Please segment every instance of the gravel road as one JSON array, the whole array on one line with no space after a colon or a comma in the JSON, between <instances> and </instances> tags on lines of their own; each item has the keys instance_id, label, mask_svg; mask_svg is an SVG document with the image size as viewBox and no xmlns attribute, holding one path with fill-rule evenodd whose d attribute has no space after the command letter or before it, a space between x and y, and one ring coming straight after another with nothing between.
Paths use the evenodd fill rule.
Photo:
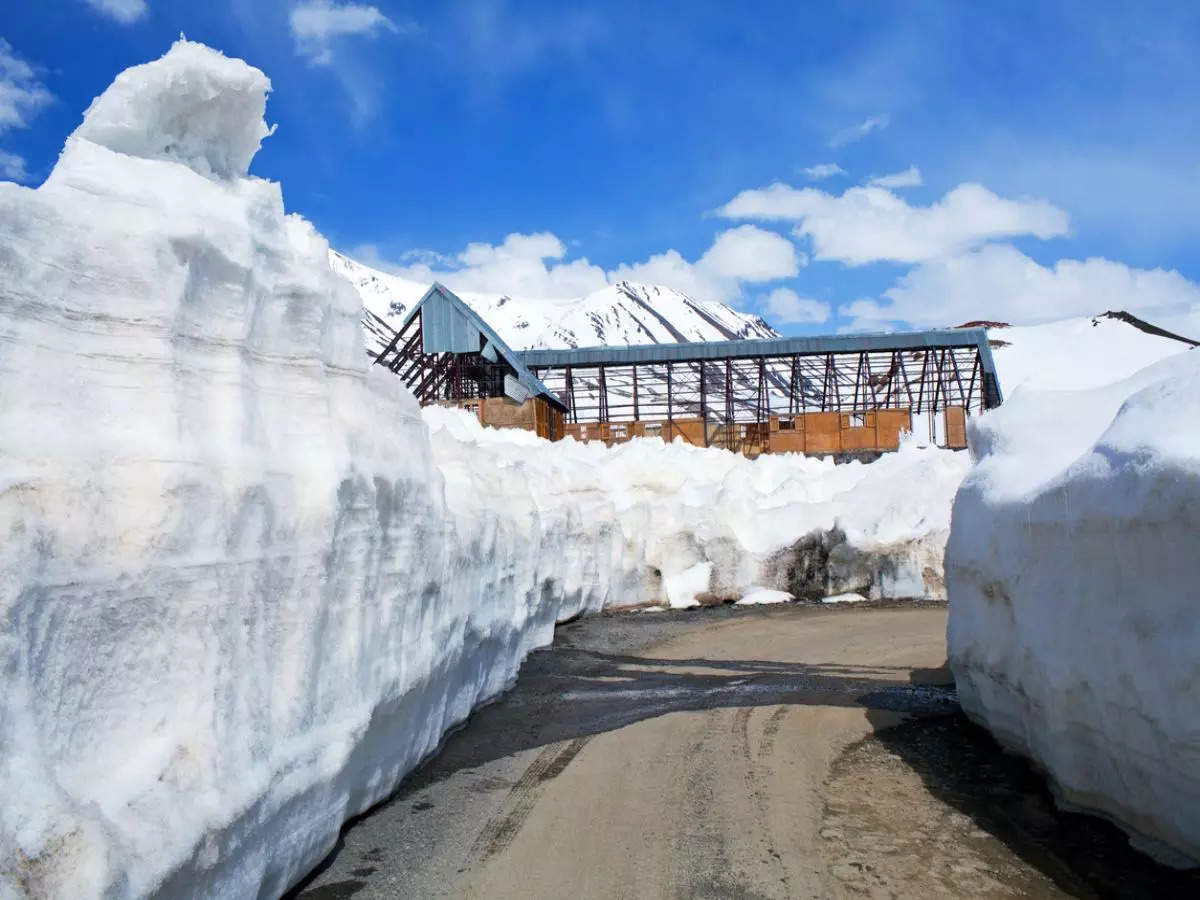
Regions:
<instances>
[{"instance_id":1,"label":"gravel road","mask_svg":"<svg viewBox=\"0 0 1200 900\"><path fill-rule=\"evenodd\" d=\"M554 646L530 656L512 692L477 713L392 799L345 828L338 849L292 896L304 900L464 897L513 898L716 898L1138 895L1200 896L1200 882L1149 863L1104 822L1076 855L1057 851L1074 826L1034 834L1020 819L1060 821L1040 780L961 719L945 667L945 607L826 608L789 604L768 607L609 615L560 626ZM988 819L998 771L1020 786L1006 788L1015 810ZM989 774L978 782L960 772L951 791L937 781L960 760ZM1131 866L1144 876L1127 884Z\"/></svg>"}]
</instances>

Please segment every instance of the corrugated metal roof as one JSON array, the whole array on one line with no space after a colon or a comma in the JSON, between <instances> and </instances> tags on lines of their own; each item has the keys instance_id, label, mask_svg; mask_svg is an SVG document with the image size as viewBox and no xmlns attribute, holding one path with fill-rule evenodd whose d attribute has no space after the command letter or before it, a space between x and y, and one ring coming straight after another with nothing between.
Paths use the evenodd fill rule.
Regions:
<instances>
[{"instance_id":1,"label":"corrugated metal roof","mask_svg":"<svg viewBox=\"0 0 1200 900\"><path fill-rule=\"evenodd\" d=\"M456 353L479 353L481 346L481 330L460 300L458 304L448 300L441 293L436 293L434 302L424 302L422 316L422 348L424 353L431 354L447 352Z\"/></svg>"},{"instance_id":2,"label":"corrugated metal roof","mask_svg":"<svg viewBox=\"0 0 1200 900\"><path fill-rule=\"evenodd\" d=\"M543 382L533 374L519 357L469 305L446 287L435 282L416 305L409 312L399 330L403 332L419 309L422 313L422 349L425 354L446 353L479 353L488 343L512 369L518 381L532 394L544 397L565 411L567 407L558 396L550 392Z\"/></svg>"},{"instance_id":3,"label":"corrugated metal roof","mask_svg":"<svg viewBox=\"0 0 1200 900\"><path fill-rule=\"evenodd\" d=\"M933 348L987 347L986 329L970 328L907 332L740 340L730 341L671 343L617 347L606 346L569 349L529 350L516 353L531 368L596 365L620 365L783 356Z\"/></svg>"},{"instance_id":4,"label":"corrugated metal roof","mask_svg":"<svg viewBox=\"0 0 1200 900\"><path fill-rule=\"evenodd\" d=\"M546 349L519 351L515 354L530 368L554 368L572 366L623 365L773 357L925 349L978 348L982 371L991 375L997 392L997 403L1002 399L985 328L959 328L906 332L897 332L705 342L668 343L622 347L604 346L569 349Z\"/></svg>"}]
</instances>

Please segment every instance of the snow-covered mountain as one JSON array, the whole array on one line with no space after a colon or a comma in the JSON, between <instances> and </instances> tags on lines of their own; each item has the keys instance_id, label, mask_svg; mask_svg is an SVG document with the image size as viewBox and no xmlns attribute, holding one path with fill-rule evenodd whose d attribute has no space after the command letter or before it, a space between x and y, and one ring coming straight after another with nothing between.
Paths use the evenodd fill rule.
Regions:
<instances>
[{"instance_id":1,"label":"snow-covered mountain","mask_svg":"<svg viewBox=\"0 0 1200 900\"><path fill-rule=\"evenodd\" d=\"M1166 357L1189 350L1200 335L1200 309L1187 314L1179 313L1168 316L1155 316L1152 323L1123 312L1107 312L1089 317L1076 317L1037 325L1010 326L999 323L987 323L994 359L1003 394L1008 398L1017 387L1044 390L1077 390L1097 387L1119 381Z\"/></svg>"},{"instance_id":2,"label":"snow-covered mountain","mask_svg":"<svg viewBox=\"0 0 1200 900\"><path fill-rule=\"evenodd\" d=\"M776 337L778 333L762 318L734 310L726 304L699 301L671 288L620 282L578 299L561 300L517 298L509 295L457 292L515 349L554 348ZM997 322L966 323L987 326L1002 389L1006 396L1020 386L1042 389L1082 389L1115 382L1163 358L1189 349L1190 341L1200 339L1200 309L1187 313L1151 316L1152 325L1126 313L1106 312L1032 325L1012 326ZM382 347L429 285L380 271L330 250L331 268L351 281L362 299L368 348Z\"/></svg>"},{"instance_id":3,"label":"snow-covered mountain","mask_svg":"<svg viewBox=\"0 0 1200 900\"><path fill-rule=\"evenodd\" d=\"M671 288L627 282L619 282L583 297L558 300L522 298L509 295L456 291L513 349L558 348L604 345L626 345L775 337L779 334L760 317L738 311L723 303L697 300ZM350 280L363 299L364 325L370 350L391 337L387 329L396 330L409 309L428 290L428 285L376 270L331 250L329 259L333 270Z\"/></svg>"}]
</instances>

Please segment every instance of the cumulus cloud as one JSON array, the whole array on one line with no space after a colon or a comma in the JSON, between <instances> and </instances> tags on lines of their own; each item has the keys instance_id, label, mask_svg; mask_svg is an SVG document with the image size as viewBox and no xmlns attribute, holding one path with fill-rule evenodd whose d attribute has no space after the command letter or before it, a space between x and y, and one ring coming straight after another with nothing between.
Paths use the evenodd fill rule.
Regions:
<instances>
[{"instance_id":1,"label":"cumulus cloud","mask_svg":"<svg viewBox=\"0 0 1200 900\"><path fill-rule=\"evenodd\" d=\"M818 324L827 321L831 314L831 308L829 303L799 296L796 292L788 288L777 288L761 299L765 316L775 324Z\"/></svg>"},{"instance_id":2,"label":"cumulus cloud","mask_svg":"<svg viewBox=\"0 0 1200 900\"><path fill-rule=\"evenodd\" d=\"M548 231L529 234L510 233L501 244L472 243L455 256L451 265L435 259L434 264L424 261L392 269L400 276L423 282L441 281L453 290L484 293L511 294L519 297L564 299L582 296L604 287L608 284L603 268L591 264L585 257L563 263L567 248L558 237Z\"/></svg>"},{"instance_id":3,"label":"cumulus cloud","mask_svg":"<svg viewBox=\"0 0 1200 900\"><path fill-rule=\"evenodd\" d=\"M779 234L750 225L742 225L719 234L710 248L695 265L716 278L725 278L757 283L795 276L802 262L793 243Z\"/></svg>"},{"instance_id":4,"label":"cumulus cloud","mask_svg":"<svg viewBox=\"0 0 1200 900\"><path fill-rule=\"evenodd\" d=\"M674 288L701 299L736 301L741 297L742 285L746 283L762 283L795 276L806 260L790 240L774 232L751 225L744 225L719 233L710 248L693 264L673 249L637 264L623 264L607 274L611 282L623 280L659 284Z\"/></svg>"},{"instance_id":5,"label":"cumulus cloud","mask_svg":"<svg viewBox=\"0 0 1200 900\"><path fill-rule=\"evenodd\" d=\"M917 166L913 165L902 171L882 176L876 176L868 179L868 185L891 189L919 186L923 183L921 174Z\"/></svg>"},{"instance_id":6,"label":"cumulus cloud","mask_svg":"<svg viewBox=\"0 0 1200 900\"><path fill-rule=\"evenodd\" d=\"M671 287L701 299L739 300L743 285L763 283L796 275L804 259L790 239L749 224L719 233L708 250L694 263L672 249L635 264L622 264L607 272L584 257L568 260L565 243L551 232L508 235L501 244L472 243L451 258L423 251L407 254L408 264L383 266L389 271L407 279L427 283L437 280L458 291L510 295L534 299L575 299L622 280L651 283ZM379 264L374 256L368 263Z\"/></svg>"},{"instance_id":7,"label":"cumulus cloud","mask_svg":"<svg viewBox=\"0 0 1200 900\"><path fill-rule=\"evenodd\" d=\"M381 32L406 33L416 30L415 24L409 21L397 22L383 14L376 6L356 3L336 3L331 0L306 0L292 8L289 18L290 28L297 51L315 64L329 64L333 58L333 43L336 39L352 36L374 36Z\"/></svg>"},{"instance_id":8,"label":"cumulus cloud","mask_svg":"<svg viewBox=\"0 0 1200 900\"><path fill-rule=\"evenodd\" d=\"M871 133L886 128L890 123L890 116L886 114L881 114L868 117L861 122L838 131L830 138L828 146L834 149L859 141Z\"/></svg>"},{"instance_id":9,"label":"cumulus cloud","mask_svg":"<svg viewBox=\"0 0 1200 900\"><path fill-rule=\"evenodd\" d=\"M728 284L717 284L698 270L695 265L687 260L677 250L671 249L663 253L654 255L642 262L630 264L623 263L608 273L608 278L614 283L621 281L663 285L700 299L724 299Z\"/></svg>"},{"instance_id":10,"label":"cumulus cloud","mask_svg":"<svg viewBox=\"0 0 1200 900\"><path fill-rule=\"evenodd\" d=\"M1173 270L1134 268L1105 258L1064 259L1045 267L1008 244L991 244L977 250L925 263L904 274L884 295L885 300L859 300L839 308L839 314L852 320L854 328L876 328L904 322L915 326L949 326L972 320L998 320L1024 324L1092 314L1112 309L1148 312L1180 310L1200 306L1200 286Z\"/></svg>"},{"instance_id":11,"label":"cumulus cloud","mask_svg":"<svg viewBox=\"0 0 1200 900\"><path fill-rule=\"evenodd\" d=\"M8 42L0 37L0 135L12 129L27 127L33 115L53 100L52 95L39 81L33 68L29 63L17 56ZM28 177L26 160L11 151L0 150L0 176L16 181L24 181Z\"/></svg>"},{"instance_id":12,"label":"cumulus cloud","mask_svg":"<svg viewBox=\"0 0 1200 900\"><path fill-rule=\"evenodd\" d=\"M24 159L18 155L0 149L0 176L15 182L24 182L28 177L27 167Z\"/></svg>"},{"instance_id":13,"label":"cumulus cloud","mask_svg":"<svg viewBox=\"0 0 1200 900\"><path fill-rule=\"evenodd\" d=\"M848 173L839 165L835 163L820 163L801 169L802 173L814 180L818 180L828 178L837 175L844 175Z\"/></svg>"},{"instance_id":14,"label":"cumulus cloud","mask_svg":"<svg viewBox=\"0 0 1200 900\"><path fill-rule=\"evenodd\" d=\"M839 196L810 187L798 189L779 182L765 188L742 191L717 212L727 218L797 222L794 235L811 238L815 259L840 261L852 266L881 261L908 263L922 262L962 251L994 239L1029 234L1044 239L1066 234L1070 223L1067 213L1042 200L1011 200L1000 197L978 183L961 184L930 206L913 206L884 187L870 186L850 188Z\"/></svg>"},{"instance_id":15,"label":"cumulus cloud","mask_svg":"<svg viewBox=\"0 0 1200 900\"><path fill-rule=\"evenodd\" d=\"M147 0L84 0L88 5L101 14L121 24L131 24L145 17L148 12Z\"/></svg>"},{"instance_id":16,"label":"cumulus cloud","mask_svg":"<svg viewBox=\"0 0 1200 900\"><path fill-rule=\"evenodd\" d=\"M27 127L30 117L50 102L52 98L48 90L38 81L31 65L16 55L8 42L0 37L0 133L12 128Z\"/></svg>"}]
</instances>

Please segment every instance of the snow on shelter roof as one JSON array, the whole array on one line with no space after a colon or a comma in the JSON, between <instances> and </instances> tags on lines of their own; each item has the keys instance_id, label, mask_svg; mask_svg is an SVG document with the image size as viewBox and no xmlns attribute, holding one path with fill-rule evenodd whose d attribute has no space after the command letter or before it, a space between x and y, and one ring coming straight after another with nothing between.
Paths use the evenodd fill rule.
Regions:
<instances>
[{"instance_id":1,"label":"snow on shelter roof","mask_svg":"<svg viewBox=\"0 0 1200 900\"><path fill-rule=\"evenodd\" d=\"M541 349L521 351L516 354L526 366L537 368L576 366L651 364L721 359L749 359L767 357L818 355L830 353L853 353L935 348L978 348L982 370L993 377L998 391L999 385L985 328L952 328L924 331L736 340L726 341L669 343L620 347L604 346L569 349Z\"/></svg>"},{"instance_id":2,"label":"snow on shelter roof","mask_svg":"<svg viewBox=\"0 0 1200 900\"><path fill-rule=\"evenodd\" d=\"M399 330L403 332L417 313L421 312L422 351L426 354L449 353L481 353L486 356L497 355L512 369L515 377L532 395L544 397L558 407L565 410L566 406L558 396L549 391L543 382L532 373L521 359L469 305L441 283L435 282L406 316Z\"/></svg>"}]
</instances>

